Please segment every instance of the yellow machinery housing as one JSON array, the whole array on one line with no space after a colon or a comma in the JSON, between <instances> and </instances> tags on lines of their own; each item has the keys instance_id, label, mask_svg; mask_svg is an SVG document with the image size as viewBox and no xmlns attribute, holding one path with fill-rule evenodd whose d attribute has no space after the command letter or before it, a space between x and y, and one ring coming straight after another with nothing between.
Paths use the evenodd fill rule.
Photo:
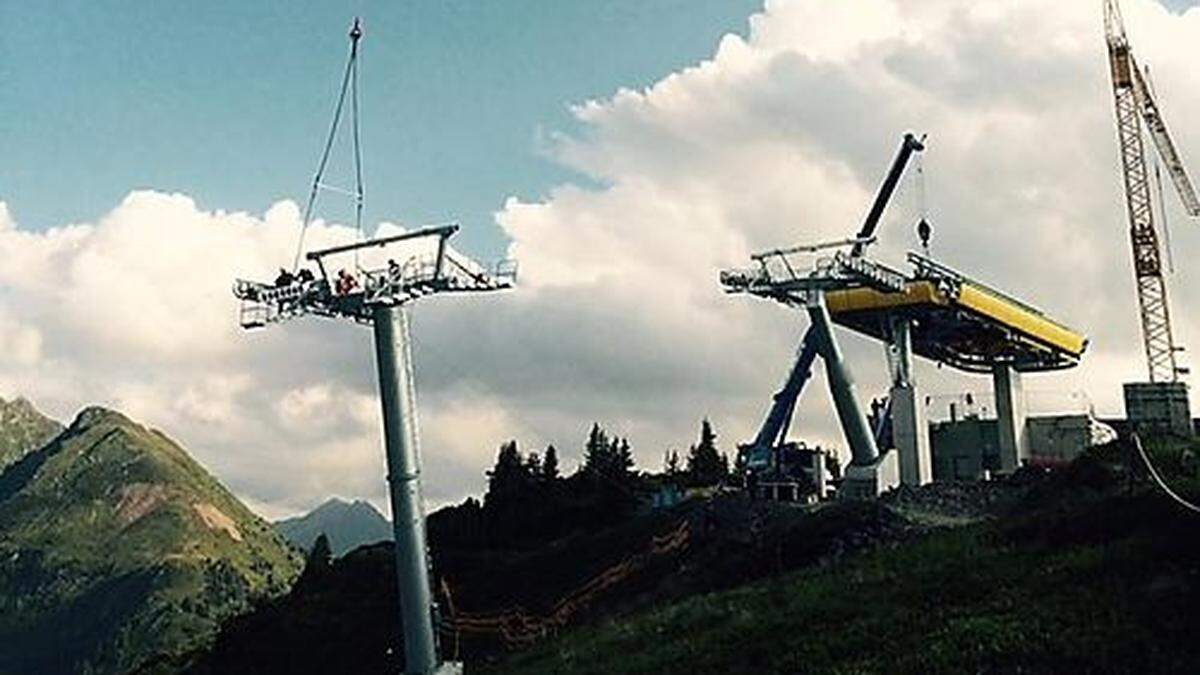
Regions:
<instances>
[{"instance_id":1,"label":"yellow machinery housing","mask_svg":"<svg viewBox=\"0 0 1200 675\"><path fill-rule=\"evenodd\" d=\"M913 351L920 356L969 372L988 373L996 363L1008 363L1021 372L1059 370L1077 365L1089 343L1083 335L1051 319L1040 311L989 287L938 265L936 270L927 269L935 263L921 258L917 278L908 281L905 293L889 293L865 287L829 291L825 297L835 323L886 342L891 317L898 315L913 320ZM921 274L922 262L928 274Z\"/></svg>"}]
</instances>

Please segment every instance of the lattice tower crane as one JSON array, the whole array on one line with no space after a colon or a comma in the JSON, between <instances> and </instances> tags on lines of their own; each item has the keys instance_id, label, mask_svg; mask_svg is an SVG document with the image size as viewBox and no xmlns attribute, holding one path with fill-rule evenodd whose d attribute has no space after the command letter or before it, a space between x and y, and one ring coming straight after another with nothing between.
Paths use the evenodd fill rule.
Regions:
<instances>
[{"instance_id":1,"label":"lattice tower crane","mask_svg":"<svg viewBox=\"0 0 1200 675\"><path fill-rule=\"evenodd\" d=\"M1144 345L1151 382L1176 382L1183 372L1176 359L1179 351L1172 328L1166 282L1163 273L1162 250L1155 224L1151 187L1141 123L1145 126L1189 216L1200 217L1200 201L1163 119L1153 93L1135 60L1127 37L1118 0L1104 0L1105 26L1114 95L1119 145L1130 225L1130 234Z\"/></svg>"}]
</instances>

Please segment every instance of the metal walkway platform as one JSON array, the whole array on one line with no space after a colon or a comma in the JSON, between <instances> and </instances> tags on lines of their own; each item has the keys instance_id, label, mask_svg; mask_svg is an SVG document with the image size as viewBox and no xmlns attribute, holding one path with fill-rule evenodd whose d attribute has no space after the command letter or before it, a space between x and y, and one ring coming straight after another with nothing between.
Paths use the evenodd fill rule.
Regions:
<instances>
[{"instance_id":1,"label":"metal walkway platform","mask_svg":"<svg viewBox=\"0 0 1200 675\"><path fill-rule=\"evenodd\" d=\"M308 253L306 259L316 264L320 274L307 281L296 279L284 285L240 279L234 282L233 293L241 301L240 325L250 330L308 315L332 318L347 318L369 325L373 322L375 308L381 306L398 306L429 294L487 292L512 288L516 282L517 268L515 261L501 260L489 269L450 250L446 242L459 230L457 225L431 227L403 234L344 245ZM323 261L329 257L367 249L382 248L396 243L430 238L436 241L436 254L429 256L410 256L403 262L377 269L358 269L353 276L354 288L338 290Z\"/></svg>"},{"instance_id":2,"label":"metal walkway platform","mask_svg":"<svg viewBox=\"0 0 1200 675\"><path fill-rule=\"evenodd\" d=\"M990 373L996 365L1007 365L1020 372L1056 371L1077 365L1089 345L1086 337L1025 303L924 256L912 252L907 256L914 269L909 275L864 259L853 260L839 254L818 264L817 272L807 275L792 267L766 266L771 257L784 261L791 250L771 252L757 258L761 268L723 274L722 280L728 291L749 293L796 306L803 305L805 292L814 287L823 287L829 312L836 324L887 343L895 318L911 319L913 353L970 373Z\"/></svg>"}]
</instances>

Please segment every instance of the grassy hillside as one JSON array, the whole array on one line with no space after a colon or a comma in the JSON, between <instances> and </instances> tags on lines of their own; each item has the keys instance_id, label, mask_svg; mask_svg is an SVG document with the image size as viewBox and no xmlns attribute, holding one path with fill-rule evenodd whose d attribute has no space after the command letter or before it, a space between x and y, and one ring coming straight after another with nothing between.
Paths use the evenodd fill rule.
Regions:
<instances>
[{"instance_id":1,"label":"grassy hillside","mask_svg":"<svg viewBox=\"0 0 1200 675\"><path fill-rule=\"evenodd\" d=\"M1182 511L1121 465L1121 452L1111 447L1062 471L1025 470L1005 479L982 483L946 483L896 491L880 500L804 507L754 502L741 495L723 495L637 516L601 530L582 531L537 548L491 549L458 546L437 524L450 510L431 516L434 569L443 616L443 653L466 662L468 673L664 673L1193 672L1200 661L1200 643L1187 639L1200 628L1200 527L1200 518ZM304 577L291 593L227 624L213 647L186 660L196 675L244 673L395 673L399 663L392 557L389 544L361 548ZM1174 483L1195 496L1200 485L1184 480L1176 446L1158 449ZM660 555L649 552L681 527L689 533L686 545ZM506 617L504 627L491 633L469 627L488 617ZM561 624L548 621L568 598L574 608ZM601 591L574 602L597 579L608 579Z\"/></svg>"},{"instance_id":2,"label":"grassy hillside","mask_svg":"<svg viewBox=\"0 0 1200 675\"><path fill-rule=\"evenodd\" d=\"M149 656L186 650L211 639L221 620L247 609L255 598L283 593L297 573L300 561L268 524L252 513L165 435L138 425L113 411L90 407L50 443L13 464L0 475L0 673L57 672L125 672Z\"/></svg>"},{"instance_id":3,"label":"grassy hillside","mask_svg":"<svg viewBox=\"0 0 1200 675\"><path fill-rule=\"evenodd\" d=\"M837 564L813 567L739 589L702 595L635 614L574 629L483 671L490 673L883 673L978 673L1195 672L1200 660L1200 612L1200 516L1182 509L1145 487L1127 495L1117 473L1090 459L1031 491L1010 512L961 527L938 529L905 545L885 546ZM1199 493L1194 480L1181 482L1192 495Z\"/></svg>"},{"instance_id":4,"label":"grassy hillside","mask_svg":"<svg viewBox=\"0 0 1200 675\"><path fill-rule=\"evenodd\" d=\"M61 424L47 417L35 409L33 405L24 398L17 398L11 401L0 400L0 472L29 453L40 448L61 432L63 428Z\"/></svg>"}]
</instances>

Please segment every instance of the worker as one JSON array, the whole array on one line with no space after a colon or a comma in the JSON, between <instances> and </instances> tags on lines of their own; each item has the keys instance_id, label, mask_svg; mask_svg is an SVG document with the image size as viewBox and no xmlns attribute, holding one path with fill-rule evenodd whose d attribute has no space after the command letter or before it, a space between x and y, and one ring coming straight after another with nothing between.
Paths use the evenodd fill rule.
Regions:
<instances>
[{"instance_id":1,"label":"worker","mask_svg":"<svg viewBox=\"0 0 1200 675\"><path fill-rule=\"evenodd\" d=\"M389 280L396 281L400 279L401 275L401 269L398 263L393 259L389 259L387 262L387 272Z\"/></svg>"},{"instance_id":2,"label":"worker","mask_svg":"<svg viewBox=\"0 0 1200 675\"><path fill-rule=\"evenodd\" d=\"M358 286L357 279L344 268L339 270L335 289L338 295L346 295L352 293Z\"/></svg>"},{"instance_id":3,"label":"worker","mask_svg":"<svg viewBox=\"0 0 1200 675\"><path fill-rule=\"evenodd\" d=\"M305 268L300 270L297 276L298 281L303 284L309 283L315 280L314 275L311 270Z\"/></svg>"},{"instance_id":4,"label":"worker","mask_svg":"<svg viewBox=\"0 0 1200 675\"><path fill-rule=\"evenodd\" d=\"M275 281L275 286L278 288L283 288L291 285L296 280L293 274L284 268L280 268L280 272Z\"/></svg>"}]
</instances>

